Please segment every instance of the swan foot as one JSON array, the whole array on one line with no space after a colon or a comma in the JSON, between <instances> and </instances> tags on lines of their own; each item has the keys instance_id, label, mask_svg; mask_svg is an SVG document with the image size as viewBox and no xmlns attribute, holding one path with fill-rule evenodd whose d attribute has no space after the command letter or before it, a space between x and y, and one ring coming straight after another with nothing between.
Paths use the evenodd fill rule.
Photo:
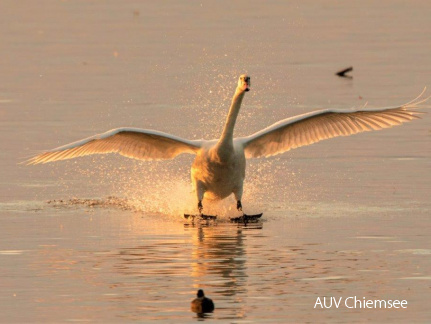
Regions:
<instances>
[{"instance_id":1,"label":"swan foot","mask_svg":"<svg viewBox=\"0 0 431 324\"><path fill-rule=\"evenodd\" d=\"M259 214L251 215L242 214L244 215L238 217L230 218L230 221L236 223L242 223L246 224L250 222L258 222L259 218L264 214L262 213Z\"/></svg>"},{"instance_id":2,"label":"swan foot","mask_svg":"<svg viewBox=\"0 0 431 324\"><path fill-rule=\"evenodd\" d=\"M217 215L207 215L200 213L199 215L189 214L184 214L184 218L186 219L190 219L189 218L194 222L195 218L199 220L215 220L217 219Z\"/></svg>"},{"instance_id":3,"label":"swan foot","mask_svg":"<svg viewBox=\"0 0 431 324\"><path fill-rule=\"evenodd\" d=\"M237 203L237 209L238 211L242 211L242 204L240 200L238 200Z\"/></svg>"},{"instance_id":4,"label":"swan foot","mask_svg":"<svg viewBox=\"0 0 431 324\"><path fill-rule=\"evenodd\" d=\"M202 214L203 207L201 199L198 203L198 209L200 214Z\"/></svg>"}]
</instances>

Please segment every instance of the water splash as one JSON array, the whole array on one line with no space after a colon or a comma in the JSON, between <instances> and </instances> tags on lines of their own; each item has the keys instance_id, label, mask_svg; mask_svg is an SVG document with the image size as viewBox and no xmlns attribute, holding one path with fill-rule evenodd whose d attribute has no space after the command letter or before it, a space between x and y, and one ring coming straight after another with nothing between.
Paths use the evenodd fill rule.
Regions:
<instances>
[{"instance_id":1,"label":"water splash","mask_svg":"<svg viewBox=\"0 0 431 324\"><path fill-rule=\"evenodd\" d=\"M100 155L69 162L66 166L73 166L73 171L68 170L62 176L66 192L76 186L76 182L70 182L71 177L80 182L85 181L94 188L93 195L69 201L70 204L92 204L109 207L115 206L155 214L164 214L176 217L186 213L197 213L197 200L190 183L190 166L194 157L188 156L180 156L174 160L145 162L132 160L112 155L104 156ZM199 127L176 123L171 119L165 119L170 132L192 139L196 138L213 139L219 136L225 122L238 73L233 70L225 72L217 71L197 79L195 84L189 84L196 94L195 96L184 96L184 101L174 106L167 106L167 110L175 110L188 121L194 121ZM273 158L266 160L248 161L243 200L244 212L255 213L277 206L289 195L289 199L298 192L298 183L296 183L295 173L288 171L287 160ZM253 98L253 106L247 105L238 121L237 137L250 134L249 129L257 130L263 103L257 98ZM236 203L232 196L222 201L214 202L204 200L204 213L237 216ZM258 91L252 91L248 96L258 96ZM84 161L94 161L90 165ZM96 203L93 198L100 199Z\"/></svg>"},{"instance_id":2,"label":"water splash","mask_svg":"<svg viewBox=\"0 0 431 324\"><path fill-rule=\"evenodd\" d=\"M117 208L149 214L166 215L174 218L181 217L185 213L197 213L197 202L196 195L191 185L189 168L193 157L180 157L175 160L165 161L145 162L125 159L121 157L110 156L105 158L98 156L96 161L90 165L86 163L67 163L66 172L68 180L64 180L64 191L62 195L70 195L84 183L92 187L72 194L73 198L63 198L61 203L58 199L53 203L64 205L83 205L90 207ZM286 172L287 165L286 160L271 159L249 161L244 189L243 202L244 212L251 214L265 211L274 208L279 208L286 196L292 197L298 185L294 180L296 175L291 172ZM238 216L235 199L233 195L221 201L203 200L205 213L226 216ZM290 177L280 182L280 172ZM76 181L69 181L72 173ZM73 172L69 171L72 166Z\"/></svg>"}]
</instances>

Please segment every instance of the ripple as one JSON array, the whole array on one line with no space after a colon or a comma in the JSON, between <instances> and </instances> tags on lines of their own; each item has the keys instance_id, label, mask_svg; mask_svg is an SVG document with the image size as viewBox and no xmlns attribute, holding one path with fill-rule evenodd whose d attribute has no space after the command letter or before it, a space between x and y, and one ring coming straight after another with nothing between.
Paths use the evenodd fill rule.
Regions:
<instances>
[{"instance_id":1,"label":"ripple","mask_svg":"<svg viewBox=\"0 0 431 324\"><path fill-rule=\"evenodd\" d=\"M410 253L416 255L431 255L431 249L404 249L400 250L396 250L396 252L403 253Z\"/></svg>"},{"instance_id":2,"label":"ripple","mask_svg":"<svg viewBox=\"0 0 431 324\"><path fill-rule=\"evenodd\" d=\"M0 255L19 255L25 252L25 250L1 250L0 253Z\"/></svg>"},{"instance_id":3,"label":"ripple","mask_svg":"<svg viewBox=\"0 0 431 324\"><path fill-rule=\"evenodd\" d=\"M352 238L361 239L368 239L385 240L395 240L396 238L397 237L386 236L372 235L370 236L360 236L354 237Z\"/></svg>"},{"instance_id":4,"label":"ripple","mask_svg":"<svg viewBox=\"0 0 431 324\"><path fill-rule=\"evenodd\" d=\"M303 278L299 280L306 281L311 281L328 280L342 280L350 278L346 276L329 276L327 277L322 277L304 278Z\"/></svg>"}]
</instances>

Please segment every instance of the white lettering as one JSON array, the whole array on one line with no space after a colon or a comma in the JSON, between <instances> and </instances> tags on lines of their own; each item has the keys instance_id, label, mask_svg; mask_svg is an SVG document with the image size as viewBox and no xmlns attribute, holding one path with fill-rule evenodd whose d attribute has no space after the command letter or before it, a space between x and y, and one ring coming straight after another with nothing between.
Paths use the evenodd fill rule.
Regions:
<instances>
[{"instance_id":1,"label":"white lettering","mask_svg":"<svg viewBox=\"0 0 431 324\"><path fill-rule=\"evenodd\" d=\"M354 306L351 307L347 305L349 304L347 303L349 299L353 299L353 297L349 297L345 299L345 306L348 308L354 308Z\"/></svg>"},{"instance_id":2,"label":"white lettering","mask_svg":"<svg viewBox=\"0 0 431 324\"><path fill-rule=\"evenodd\" d=\"M321 308L323 308L320 298L321 297L318 297L315 303L314 307L315 309L318 304L319 304Z\"/></svg>"},{"instance_id":3,"label":"white lettering","mask_svg":"<svg viewBox=\"0 0 431 324\"><path fill-rule=\"evenodd\" d=\"M403 308L407 308L408 302L407 300L387 300L369 299L369 300L364 297L351 296L344 299L344 307L351 309L357 309L355 308L364 309L380 309L393 308L398 309ZM317 297L314 307L320 306L320 308L325 308L327 309L332 308L333 304L338 310L344 297L335 298L337 297L323 297L323 301L321 297Z\"/></svg>"},{"instance_id":4,"label":"white lettering","mask_svg":"<svg viewBox=\"0 0 431 324\"><path fill-rule=\"evenodd\" d=\"M324 307L327 308L331 308L332 306L332 299L333 297L330 298L330 304L328 307L326 304L326 297L324 297Z\"/></svg>"},{"instance_id":5,"label":"white lettering","mask_svg":"<svg viewBox=\"0 0 431 324\"><path fill-rule=\"evenodd\" d=\"M382 308L382 303L384 304L383 308L386 308L386 301L384 300L375 300L374 303L374 308ZM377 306L377 303L379 303L379 306Z\"/></svg>"},{"instance_id":6,"label":"white lettering","mask_svg":"<svg viewBox=\"0 0 431 324\"><path fill-rule=\"evenodd\" d=\"M337 302L335 298L336 297L333 297L334 303L337 309L339 308L342 298L341 296L339 299L337 304Z\"/></svg>"},{"instance_id":7,"label":"white lettering","mask_svg":"<svg viewBox=\"0 0 431 324\"><path fill-rule=\"evenodd\" d=\"M361 305L362 307L361 301L356 299L358 298L356 296L354 297L355 303L355 307L353 308L362 308ZM357 305L359 302L359 307L357 307Z\"/></svg>"}]
</instances>

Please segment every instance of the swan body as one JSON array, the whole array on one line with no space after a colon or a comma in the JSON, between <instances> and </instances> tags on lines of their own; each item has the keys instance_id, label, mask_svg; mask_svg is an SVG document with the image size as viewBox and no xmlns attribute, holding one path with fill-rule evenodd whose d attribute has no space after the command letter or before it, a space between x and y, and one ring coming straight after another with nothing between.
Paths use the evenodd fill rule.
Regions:
<instances>
[{"instance_id":1,"label":"swan body","mask_svg":"<svg viewBox=\"0 0 431 324\"><path fill-rule=\"evenodd\" d=\"M237 210L242 211L241 202L246 165L246 158L266 157L282 153L298 147L312 144L319 141L339 136L347 136L362 132L387 128L419 118L418 106L430 98L420 99L425 90L415 99L406 104L397 107L373 109L349 110L320 110L285 119L247 137L233 138L235 124L245 93L250 89L250 77L241 74L221 137L217 140L188 140L158 131L134 128L119 128L44 152L28 160L26 164L36 164L68 159L93 154L117 153L130 158L145 160L171 159L182 153L196 154L196 156L191 168L191 177L198 204L198 208L201 213L203 208L202 199L218 200L226 198L233 193L237 201Z\"/></svg>"},{"instance_id":2,"label":"swan body","mask_svg":"<svg viewBox=\"0 0 431 324\"><path fill-rule=\"evenodd\" d=\"M231 148L226 148L224 152L226 156L218 154L215 142L207 142L197 154L192 166L191 171L192 182L197 194L198 200L202 200L205 193L205 198L213 200L218 200L223 199L234 193L237 200L241 200L245 175L246 162L244 149L240 142L236 141Z\"/></svg>"}]
</instances>

